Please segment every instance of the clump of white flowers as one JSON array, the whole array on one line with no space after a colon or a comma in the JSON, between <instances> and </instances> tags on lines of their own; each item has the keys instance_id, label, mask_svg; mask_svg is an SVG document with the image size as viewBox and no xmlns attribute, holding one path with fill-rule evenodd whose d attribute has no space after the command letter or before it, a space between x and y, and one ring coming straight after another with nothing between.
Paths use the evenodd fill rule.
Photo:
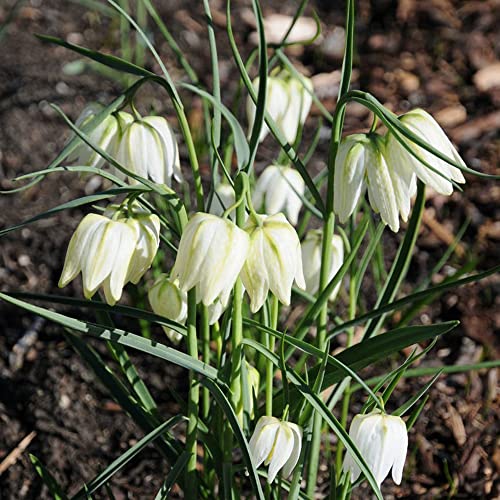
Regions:
<instances>
[{"instance_id":1,"label":"clump of white flowers","mask_svg":"<svg viewBox=\"0 0 500 500\"><path fill-rule=\"evenodd\" d=\"M408 436L406 426L401 417L388 415L377 409L367 414L359 414L354 417L349 430L349 435L370 469L379 487L392 468L392 478L397 485L401 483L403 470L408 446ZM362 471L348 451L343 464L343 470L350 474L351 482L355 482Z\"/></svg>"}]
</instances>

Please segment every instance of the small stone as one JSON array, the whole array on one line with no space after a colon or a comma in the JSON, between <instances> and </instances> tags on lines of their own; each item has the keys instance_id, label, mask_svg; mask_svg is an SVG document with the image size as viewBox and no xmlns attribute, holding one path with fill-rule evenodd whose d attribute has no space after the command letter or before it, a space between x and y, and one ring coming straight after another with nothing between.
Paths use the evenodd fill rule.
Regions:
<instances>
[{"instance_id":1,"label":"small stone","mask_svg":"<svg viewBox=\"0 0 500 500\"><path fill-rule=\"evenodd\" d=\"M498 61L481 69L474 74L473 79L475 85L478 90L482 92L486 92L496 87L500 86L500 61Z\"/></svg>"}]
</instances>

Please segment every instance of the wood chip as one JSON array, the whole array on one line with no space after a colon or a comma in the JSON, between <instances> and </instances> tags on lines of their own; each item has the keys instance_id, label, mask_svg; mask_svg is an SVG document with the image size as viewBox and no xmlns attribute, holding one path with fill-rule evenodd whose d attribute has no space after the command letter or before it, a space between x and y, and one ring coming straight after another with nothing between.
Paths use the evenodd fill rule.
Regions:
<instances>
[{"instance_id":1,"label":"wood chip","mask_svg":"<svg viewBox=\"0 0 500 500\"><path fill-rule=\"evenodd\" d=\"M494 111L494 112L470 121L463 125L452 130L451 130L450 134L453 140L458 143L462 143L471 141L477 139L482 135L489 132L493 132L500 129L500 111Z\"/></svg>"},{"instance_id":2,"label":"wood chip","mask_svg":"<svg viewBox=\"0 0 500 500\"><path fill-rule=\"evenodd\" d=\"M10 466L14 465L29 445L36 435L36 431L32 431L20 441L18 445L8 454L0 464L0 475L2 475Z\"/></svg>"},{"instance_id":3,"label":"wood chip","mask_svg":"<svg viewBox=\"0 0 500 500\"><path fill-rule=\"evenodd\" d=\"M448 422L451 428L455 440L459 446L463 446L467 440L467 437L464 424L461 416L457 410L450 404L449 404L447 408L448 412Z\"/></svg>"},{"instance_id":4,"label":"wood chip","mask_svg":"<svg viewBox=\"0 0 500 500\"><path fill-rule=\"evenodd\" d=\"M486 92L496 87L500 86L500 60L494 63L484 67L474 74L473 81L477 89L482 92Z\"/></svg>"}]
</instances>

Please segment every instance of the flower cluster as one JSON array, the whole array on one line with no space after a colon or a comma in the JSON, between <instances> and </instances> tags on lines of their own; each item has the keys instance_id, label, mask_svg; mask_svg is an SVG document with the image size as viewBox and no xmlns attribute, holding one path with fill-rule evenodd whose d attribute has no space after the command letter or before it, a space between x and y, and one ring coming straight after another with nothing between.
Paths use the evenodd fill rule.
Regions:
<instances>
[{"instance_id":1,"label":"flower cluster","mask_svg":"<svg viewBox=\"0 0 500 500\"><path fill-rule=\"evenodd\" d=\"M341 141L335 163L334 194L334 209L341 222L345 222L354 211L361 196L367 188L369 201L374 211L380 214L382 221L396 233L400 228L399 217L406 222L410 211L411 197L416 193L416 177L440 193L448 195L453 191L452 181L460 183L466 182L461 171L433 155L407 138L401 137L404 145L390 132L384 137L375 133L350 135ZM464 165L463 161L436 121L427 113L419 108L401 116L400 121L413 133L459 164ZM432 166L434 171L427 167L423 162Z\"/></svg>"},{"instance_id":2,"label":"flower cluster","mask_svg":"<svg viewBox=\"0 0 500 500\"><path fill-rule=\"evenodd\" d=\"M267 80L266 99L266 110L284 136L287 142L294 143L300 128L304 123L311 107L312 101L311 93L313 88L312 81L306 77L302 77L302 81L292 76L285 72L282 72L275 76L269 76ZM249 125L249 129L252 130L255 118L256 107L252 99L248 96L247 103L247 114ZM260 135L259 140L263 141L269 132L267 125L263 124ZM259 77L253 81L253 87L256 93L259 86Z\"/></svg>"}]
</instances>

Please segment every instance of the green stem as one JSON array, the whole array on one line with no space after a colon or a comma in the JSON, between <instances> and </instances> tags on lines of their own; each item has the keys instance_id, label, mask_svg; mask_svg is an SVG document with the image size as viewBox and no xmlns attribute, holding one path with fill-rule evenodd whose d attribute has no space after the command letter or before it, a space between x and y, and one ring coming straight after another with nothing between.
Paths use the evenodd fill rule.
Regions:
<instances>
[{"instance_id":1,"label":"green stem","mask_svg":"<svg viewBox=\"0 0 500 500\"><path fill-rule=\"evenodd\" d=\"M208 366L210 363L210 334L209 315L207 307L202 307L202 354L203 360ZM208 388L204 387L202 393L203 411L202 415L205 420L210 414L210 392Z\"/></svg>"},{"instance_id":2,"label":"green stem","mask_svg":"<svg viewBox=\"0 0 500 500\"><path fill-rule=\"evenodd\" d=\"M266 363L265 379L266 377L265 392L265 411L267 416L272 416L273 398L273 384L274 366L271 360L267 360ZM279 303L276 296L272 295L271 300L271 309L270 328L276 330L277 326L279 310ZM275 344L275 337L268 334L266 334L266 345L271 352L274 352Z\"/></svg>"},{"instance_id":3,"label":"green stem","mask_svg":"<svg viewBox=\"0 0 500 500\"><path fill-rule=\"evenodd\" d=\"M190 384L188 404L188 421L186 439L186 451L192 453L186 466L185 493L186 498L197 498L198 493L196 469L197 457L197 442L196 438L198 419L199 393L199 386L193 372L190 372L189 379ZM188 293L187 343L187 348L188 352L193 358L198 359L197 333L196 324L196 290L192 289Z\"/></svg>"}]
</instances>

